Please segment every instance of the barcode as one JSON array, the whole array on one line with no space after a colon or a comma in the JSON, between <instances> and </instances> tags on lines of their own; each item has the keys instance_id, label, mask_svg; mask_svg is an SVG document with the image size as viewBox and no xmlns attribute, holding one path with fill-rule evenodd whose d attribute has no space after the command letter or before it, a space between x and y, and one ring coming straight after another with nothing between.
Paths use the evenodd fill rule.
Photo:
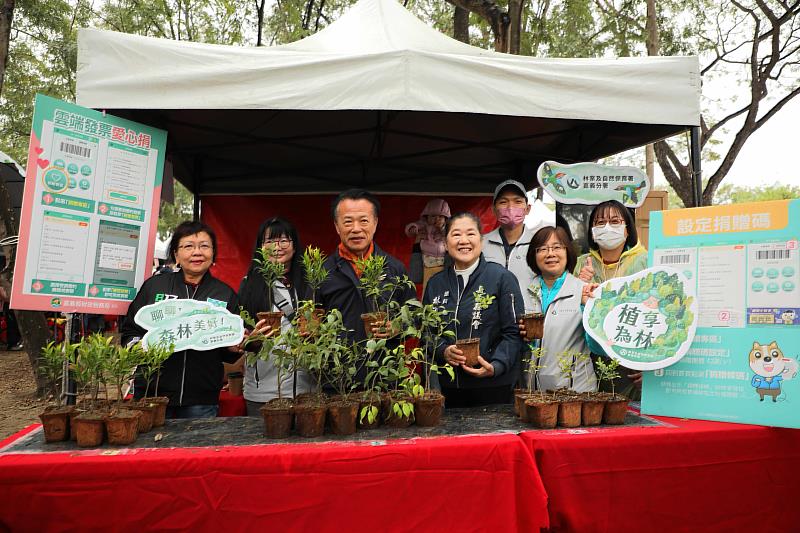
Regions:
<instances>
[{"instance_id":1,"label":"barcode","mask_svg":"<svg viewBox=\"0 0 800 533\"><path fill-rule=\"evenodd\" d=\"M89 158L91 155L91 148L72 144L64 142L60 142L60 150L65 153L85 158Z\"/></svg>"},{"instance_id":2,"label":"barcode","mask_svg":"<svg viewBox=\"0 0 800 533\"><path fill-rule=\"evenodd\" d=\"M757 251L757 259L761 260L790 259L790 250L786 249L782 250L767 250Z\"/></svg>"},{"instance_id":3,"label":"barcode","mask_svg":"<svg viewBox=\"0 0 800 533\"><path fill-rule=\"evenodd\" d=\"M689 254L680 254L678 255L669 255L661 256L660 261L660 265L683 264L688 264L690 259Z\"/></svg>"}]
</instances>

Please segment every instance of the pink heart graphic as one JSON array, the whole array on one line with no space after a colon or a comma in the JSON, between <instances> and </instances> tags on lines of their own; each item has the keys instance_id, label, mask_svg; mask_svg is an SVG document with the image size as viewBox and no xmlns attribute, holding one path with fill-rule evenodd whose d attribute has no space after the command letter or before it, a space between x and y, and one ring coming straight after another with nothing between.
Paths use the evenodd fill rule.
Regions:
<instances>
[{"instance_id":1,"label":"pink heart graphic","mask_svg":"<svg viewBox=\"0 0 800 533\"><path fill-rule=\"evenodd\" d=\"M46 159L37 159L37 163L39 167L43 169L48 167L50 162Z\"/></svg>"},{"instance_id":2,"label":"pink heart graphic","mask_svg":"<svg viewBox=\"0 0 800 533\"><path fill-rule=\"evenodd\" d=\"M34 149L37 156L41 154L44 150L42 147L35 147Z\"/></svg>"}]
</instances>

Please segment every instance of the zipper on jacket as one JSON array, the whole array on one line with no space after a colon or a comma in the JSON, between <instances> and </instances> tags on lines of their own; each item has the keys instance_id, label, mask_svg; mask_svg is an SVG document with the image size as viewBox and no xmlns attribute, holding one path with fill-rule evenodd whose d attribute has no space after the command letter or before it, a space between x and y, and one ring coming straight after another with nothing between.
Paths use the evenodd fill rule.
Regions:
<instances>
[{"instance_id":1,"label":"zipper on jacket","mask_svg":"<svg viewBox=\"0 0 800 533\"><path fill-rule=\"evenodd\" d=\"M179 399L178 406L182 406L183 401L184 389L185 378L186 366L186 361L187 353L185 349L183 352L183 366L181 378L181 383Z\"/></svg>"},{"instance_id":2,"label":"zipper on jacket","mask_svg":"<svg viewBox=\"0 0 800 533\"><path fill-rule=\"evenodd\" d=\"M464 289L461 291L455 291L458 295L454 316L456 332L456 336L457 338L458 326L458 313L461 299L463 295L466 291L467 284L469 280L464 282ZM459 379L459 373L455 371L456 384L456 388L460 388ZM455 268L454 273L456 277L456 288L458 288L458 280L459 274L455 273Z\"/></svg>"}]
</instances>

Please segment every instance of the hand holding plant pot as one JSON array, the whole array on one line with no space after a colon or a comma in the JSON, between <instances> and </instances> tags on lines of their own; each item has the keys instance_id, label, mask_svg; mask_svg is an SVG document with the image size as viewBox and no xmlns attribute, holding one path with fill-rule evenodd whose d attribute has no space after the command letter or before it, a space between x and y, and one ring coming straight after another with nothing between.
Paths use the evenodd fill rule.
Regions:
<instances>
[{"instance_id":1,"label":"hand holding plant pot","mask_svg":"<svg viewBox=\"0 0 800 533\"><path fill-rule=\"evenodd\" d=\"M462 366L469 367L474 367L480 364L481 368L477 370L482 374L478 377L487 377L484 375L490 371L493 376L494 370L489 370L486 365L492 366L480 357L480 337L473 338L473 330L479 329L482 322L481 313L489 307L495 299L495 295L490 295L486 293L482 284L473 294L474 300L473 313L470 322L470 331L468 339L461 339L456 341L456 347L463 353L458 355L462 355L465 359ZM451 349L451 354L455 353Z\"/></svg>"},{"instance_id":2,"label":"hand holding plant pot","mask_svg":"<svg viewBox=\"0 0 800 533\"><path fill-rule=\"evenodd\" d=\"M268 324L274 329L279 330L283 313L279 311L274 311L274 286L285 274L285 267L283 263L278 262L275 258L277 250L277 245L273 243L268 243L261 248L257 249L258 256L255 260L257 266L257 270L264 280L267 287L267 310L257 313L258 320L266 320Z\"/></svg>"}]
</instances>

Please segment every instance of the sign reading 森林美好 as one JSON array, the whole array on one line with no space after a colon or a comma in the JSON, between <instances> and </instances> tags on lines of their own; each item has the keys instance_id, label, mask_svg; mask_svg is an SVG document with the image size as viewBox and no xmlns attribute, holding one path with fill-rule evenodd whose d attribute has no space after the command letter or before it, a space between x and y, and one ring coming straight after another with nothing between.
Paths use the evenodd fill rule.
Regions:
<instances>
[{"instance_id":1,"label":"sign reading \u68ee\u6797\u7f8e\u597d","mask_svg":"<svg viewBox=\"0 0 800 533\"><path fill-rule=\"evenodd\" d=\"M187 299L170 299L160 301L140 308L134 316L135 323L148 331L141 341L145 348L154 345L174 345L174 351L191 349L203 351L223 347L234 346L240 343L245 332L243 319L228 311L225 307L206 302Z\"/></svg>"},{"instance_id":2,"label":"sign reading \u68ee\u6797\u7f8e\u597d","mask_svg":"<svg viewBox=\"0 0 800 533\"><path fill-rule=\"evenodd\" d=\"M609 356L618 360L624 367L639 370L652 370L672 365L681 359L687 351L694 337L697 321L697 300L694 293L694 285L679 272L667 267L647 269L630 276L615 278L600 285L594 292L595 297L588 300L583 317L584 329L603 349Z\"/></svg>"},{"instance_id":3,"label":"sign reading \u68ee\u6797\u7f8e\u597d","mask_svg":"<svg viewBox=\"0 0 800 533\"><path fill-rule=\"evenodd\" d=\"M609 200L616 200L628 207L635 208L641 206L650 190L649 180L644 172L637 168L626 166L611 166L592 163L563 164L553 161L546 161L539 166L537 173L539 185L554 199L558 202L569 204L596 204Z\"/></svg>"},{"instance_id":4,"label":"sign reading \u68ee\u6797\u7f8e\u597d","mask_svg":"<svg viewBox=\"0 0 800 533\"><path fill-rule=\"evenodd\" d=\"M787 200L664 211L651 214L649 242L650 263L655 266L667 265L680 271L695 284L698 301L698 326L694 342L683 359L668 368L644 373L641 411L649 414L800 428L800 412L793 403L800 401L800 256L800 200Z\"/></svg>"},{"instance_id":5,"label":"sign reading \u68ee\u6797\u7f8e\u597d","mask_svg":"<svg viewBox=\"0 0 800 533\"><path fill-rule=\"evenodd\" d=\"M154 245L167 132L37 94L30 141L11 306L18 309L107 314L123 314L149 272Z\"/></svg>"}]
</instances>

